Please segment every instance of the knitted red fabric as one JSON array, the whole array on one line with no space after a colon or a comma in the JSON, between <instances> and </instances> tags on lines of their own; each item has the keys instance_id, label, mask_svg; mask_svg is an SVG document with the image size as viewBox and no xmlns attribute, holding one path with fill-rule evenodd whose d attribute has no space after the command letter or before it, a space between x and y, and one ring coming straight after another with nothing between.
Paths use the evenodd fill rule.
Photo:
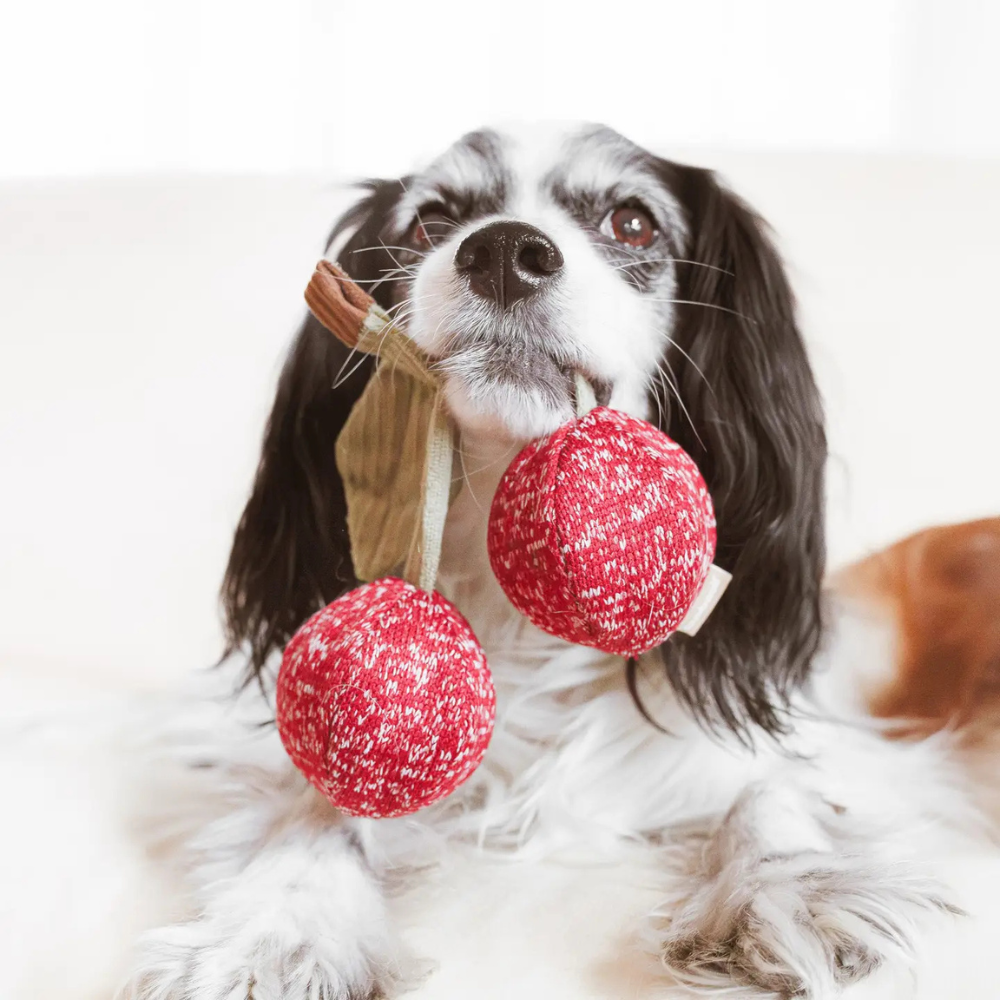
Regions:
<instances>
[{"instance_id":1,"label":"knitted red fabric","mask_svg":"<svg viewBox=\"0 0 1000 1000\"><path fill-rule=\"evenodd\" d=\"M310 618L297 632L285 650L277 684L277 724L283 744L296 766L336 806L351 815L381 817L406 815L449 794L477 768L490 741L495 713L495 692L484 654L468 623L449 602L398 579L386 578L354 589Z\"/></svg>"},{"instance_id":2,"label":"knitted red fabric","mask_svg":"<svg viewBox=\"0 0 1000 1000\"><path fill-rule=\"evenodd\" d=\"M714 555L716 538L714 511L705 482L693 460L676 443L650 424L603 406L525 448L509 466L494 497L489 520L488 549L493 571L513 606L543 630L569 641L625 656L637 655L659 644L677 629L705 580Z\"/></svg>"}]
</instances>

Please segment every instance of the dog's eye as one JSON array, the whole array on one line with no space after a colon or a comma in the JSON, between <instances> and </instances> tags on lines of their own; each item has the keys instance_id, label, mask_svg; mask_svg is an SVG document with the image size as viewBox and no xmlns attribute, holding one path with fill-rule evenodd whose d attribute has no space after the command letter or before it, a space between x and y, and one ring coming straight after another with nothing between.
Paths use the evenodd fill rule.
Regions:
<instances>
[{"instance_id":1,"label":"dog's eye","mask_svg":"<svg viewBox=\"0 0 1000 1000\"><path fill-rule=\"evenodd\" d=\"M656 227L649 214L642 208L630 205L616 207L607 217L606 226L609 233L616 241L631 247L642 249L651 245L656 235Z\"/></svg>"},{"instance_id":2,"label":"dog's eye","mask_svg":"<svg viewBox=\"0 0 1000 1000\"><path fill-rule=\"evenodd\" d=\"M431 205L419 210L411 230L411 241L422 249L428 249L444 238L455 225L454 221L450 218L443 206L437 205Z\"/></svg>"}]
</instances>

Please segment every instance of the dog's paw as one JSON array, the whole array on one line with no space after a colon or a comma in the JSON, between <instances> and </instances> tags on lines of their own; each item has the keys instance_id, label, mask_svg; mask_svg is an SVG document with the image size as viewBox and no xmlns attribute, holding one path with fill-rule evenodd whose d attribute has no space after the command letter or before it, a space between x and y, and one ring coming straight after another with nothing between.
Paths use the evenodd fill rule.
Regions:
<instances>
[{"instance_id":1,"label":"dog's paw","mask_svg":"<svg viewBox=\"0 0 1000 1000\"><path fill-rule=\"evenodd\" d=\"M763 860L751 865L733 863L678 898L657 918L657 945L665 965L676 980L692 990L709 993L741 987L744 996L818 999L836 995L841 987L864 978L889 959L911 962L919 922L930 911L959 912L929 883L900 872L822 855L809 854Z\"/></svg>"},{"instance_id":2,"label":"dog's paw","mask_svg":"<svg viewBox=\"0 0 1000 1000\"><path fill-rule=\"evenodd\" d=\"M269 921L267 913L260 913L260 920L233 932L208 918L160 929L146 936L133 974L119 995L119 1000L313 1000L381 1000L396 993L403 973L392 949L356 938L305 940L301 934L291 934Z\"/></svg>"}]
</instances>

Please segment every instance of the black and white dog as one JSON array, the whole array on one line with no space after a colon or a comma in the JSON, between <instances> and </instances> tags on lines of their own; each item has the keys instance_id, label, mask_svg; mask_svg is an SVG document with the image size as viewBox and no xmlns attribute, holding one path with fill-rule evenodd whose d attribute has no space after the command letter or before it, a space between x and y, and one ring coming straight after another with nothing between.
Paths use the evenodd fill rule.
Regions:
<instances>
[{"instance_id":1,"label":"black and white dog","mask_svg":"<svg viewBox=\"0 0 1000 1000\"><path fill-rule=\"evenodd\" d=\"M537 858L570 845L604 859L638 843L661 856L672 886L645 933L663 960L663 984L754 996L821 997L868 974L887 959L907 960L922 919L953 907L920 868L947 824L968 810L938 745L893 743L822 713L808 683L823 639L825 437L820 403L782 263L760 218L708 171L659 159L603 126L519 134L483 131L467 135L420 174L373 183L332 232L328 254L387 309L446 372L448 405L461 433L462 488L449 513L439 587L466 615L485 648L498 690L498 725L484 765L456 795L407 820L358 821L337 814L297 775L273 736L212 734L199 763L212 763L224 808L196 834L190 872L200 894L194 919L151 934L127 993L150 1000L340 1000L387 995L401 987L402 963L383 898L387 872L418 871L444 843ZM500 474L521 445L571 418L573 372L585 372L611 405L655 423L694 456L711 490L719 524L717 562L734 576L729 589L697 638L677 635L634 665L542 635L515 612L500 592L486 561L485 516ZM281 376L253 491L237 531L223 590L232 654L249 655L249 676L269 691L275 657L304 618L358 583L353 573L333 444L372 370L311 318L306 319Z\"/></svg>"}]
</instances>

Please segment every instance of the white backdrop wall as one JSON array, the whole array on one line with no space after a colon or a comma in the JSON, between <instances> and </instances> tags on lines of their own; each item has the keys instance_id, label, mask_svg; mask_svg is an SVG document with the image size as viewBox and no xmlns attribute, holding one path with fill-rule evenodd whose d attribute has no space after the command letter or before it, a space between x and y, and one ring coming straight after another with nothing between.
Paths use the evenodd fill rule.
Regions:
<instances>
[{"instance_id":1,"label":"white backdrop wall","mask_svg":"<svg viewBox=\"0 0 1000 1000\"><path fill-rule=\"evenodd\" d=\"M363 0L80 0L7 0L0 26L0 176L184 170L252 172L334 168L339 176L406 169L414 155L438 149L460 132L488 121L526 117L604 119L646 144L908 150L979 156L1000 153L1000 58L1000 4L994 0L636 0L625 3L438 0L368 3Z\"/></svg>"},{"instance_id":2,"label":"white backdrop wall","mask_svg":"<svg viewBox=\"0 0 1000 1000\"><path fill-rule=\"evenodd\" d=\"M847 560L927 524L996 513L1000 506L1000 467L993 461L1000 340L994 298L1000 263L1000 59L1000 0L753 0L620 0L601 8L518 0L349 5L329 0L23 0L0 8L0 671L6 663L98 665L133 679L209 663L222 647L215 599L232 533L250 482L279 361L302 311L302 284L347 193L334 182L404 171L469 128L507 117L603 119L651 147L721 170L775 226L792 271L829 418L831 444L829 533L832 562Z\"/></svg>"}]
</instances>

